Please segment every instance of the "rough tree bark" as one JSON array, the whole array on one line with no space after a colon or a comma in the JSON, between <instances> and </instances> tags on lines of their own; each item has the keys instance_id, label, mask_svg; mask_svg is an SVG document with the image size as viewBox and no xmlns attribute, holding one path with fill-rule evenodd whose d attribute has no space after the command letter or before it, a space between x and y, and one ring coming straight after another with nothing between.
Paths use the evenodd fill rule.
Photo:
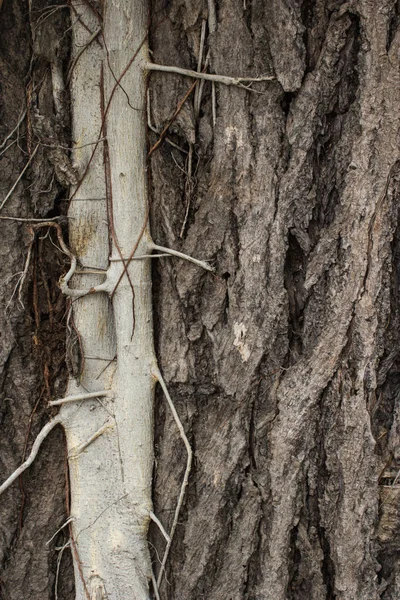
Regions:
<instances>
[{"instance_id":1,"label":"rough tree bark","mask_svg":"<svg viewBox=\"0 0 400 600\"><path fill-rule=\"evenodd\" d=\"M153 278L157 358L193 447L195 457L185 502L160 593L162 598L255 600L396 599L400 596L398 449L400 432L397 383L399 379L398 210L399 180L399 3L393 0L352 2L276 0L200 2L153 0L148 39L154 62L241 77L276 76L276 81L253 83L250 90L199 82L168 129L168 138L152 153L149 164L152 233L158 243L215 262L216 277L188 263L169 258L154 259ZM30 14L15 1L5 1L0 14L2 62L2 143L28 105L18 141L1 156L2 200L31 156L31 163L0 215L50 217L66 212L66 185L74 182L67 151L49 146L70 146L69 120L52 100L59 65L67 75L70 48L68 10L50 11L42 4L32 5ZM20 463L41 427L55 411L46 402L63 395L66 380L62 344L66 322L56 279L70 267L49 240L36 237L30 268L22 289L23 310L18 303L18 291L8 306L17 280L9 278L23 269L32 236L25 223L3 221L2 331L1 482ZM1 595L5 598L54 598L58 548L68 542L68 527L46 543L67 518L64 497L65 448L61 431L55 429L44 443L35 464L0 498L2 549ZM177 428L161 394L156 393L153 509L168 531L171 525L187 458ZM149 147L153 146L193 82L179 75L152 73L148 93ZM65 549L59 570L57 598L75 598L70 551ZM166 542L153 524L149 536L155 572ZM91 302L108 303L99 295L78 301L88 308L76 320L93 335ZM101 535L106 535L115 513L100 515L97 498L90 498ZM107 232L100 213L86 213L94 230ZM79 286L101 282L94 274L80 276ZM94 40L81 59L88 60L102 42ZM107 96L113 83L105 66ZM77 201L75 218L84 217ZM80 246L78 233L70 247ZM112 358L113 346L101 358ZM36 58L31 63L30 39ZM92 369L90 357L83 368Z\"/></svg>"}]
</instances>

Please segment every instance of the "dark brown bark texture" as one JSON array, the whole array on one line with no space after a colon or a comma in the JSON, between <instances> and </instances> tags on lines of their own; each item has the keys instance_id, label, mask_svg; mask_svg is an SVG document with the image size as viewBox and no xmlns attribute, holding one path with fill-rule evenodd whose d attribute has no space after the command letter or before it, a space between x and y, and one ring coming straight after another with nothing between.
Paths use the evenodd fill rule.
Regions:
<instances>
[{"instance_id":1,"label":"dark brown bark texture","mask_svg":"<svg viewBox=\"0 0 400 600\"><path fill-rule=\"evenodd\" d=\"M296 600L400 598L399 489L393 482L397 471L398 294L399 80L399 51L398 2L267 1L222 0L216 3L217 29L206 36L211 72L241 76L277 75L275 82L252 85L253 92L216 84L217 112L213 128L210 83L205 84L198 118L189 101L172 128L171 140L188 151L193 144L191 178L187 176L189 156L167 144L152 158L153 205L152 226L155 241L216 262L216 277L185 264L162 258L156 268L155 298L158 322L158 356L195 451L196 460L188 490L186 508L172 554L164 598L190 600ZM151 40L155 62L192 68L197 67L202 19L208 15L203 3L177 1L156 3ZM157 463L155 471L155 511L167 525L184 466L182 445L162 399L157 406ZM161 128L190 84L179 77L158 74L151 77L150 93L153 124ZM178 241L188 202L189 212L183 240Z\"/></svg>"},{"instance_id":2,"label":"dark brown bark texture","mask_svg":"<svg viewBox=\"0 0 400 600\"><path fill-rule=\"evenodd\" d=\"M54 246L56 238L47 228L36 232L35 241L27 223L0 219L1 238L0 245L0 479L2 483L29 452L36 435L49 419L48 400L63 394L66 382L65 351L66 328L65 313L66 307L57 285L58 278L66 269L62 253ZM66 183L61 166L68 163L66 152L50 146L68 145L65 119L56 118L53 106L50 67L52 59L67 60L68 37L63 36L68 26L68 11L57 9L54 2L49 19L47 3L33 2L30 15L27 3L16 0L5 0L0 13L0 195L2 202L32 156L31 162L22 179L0 212L1 217L6 215L21 218L55 217L59 212L67 191L62 187ZM65 493L65 445L61 429L55 429L44 443L36 461L0 498L0 599L5 600L23 599L42 600L53 598L57 559L55 547L68 541L68 533L60 533L50 544L46 543L66 520ZM60 597L72 600L74 588L70 555L64 553L59 585ZM31 242L32 250L25 280L21 287L17 285L23 271ZM7 137L20 121L20 125L6 142Z\"/></svg>"},{"instance_id":3,"label":"dark brown bark texture","mask_svg":"<svg viewBox=\"0 0 400 600\"><path fill-rule=\"evenodd\" d=\"M152 233L156 242L214 262L216 276L174 258L154 259L154 298L157 352L161 368L193 448L195 460L160 596L173 600L397 600L400 596L400 489L397 478L400 467L399 348L399 291L400 232L398 227L400 102L399 88L400 6L395 0L344 2L332 0L203 0L153 0L149 40L155 63L198 69L202 27L206 33L200 71L208 60L209 72L244 77L275 75L273 82L254 83L249 90L215 84L215 124L212 85L198 83L150 160ZM0 221L2 227L0 466L1 481L18 465L48 416L47 399L61 395L65 384L65 306L59 296L57 280L66 267L50 236L37 235L22 292L23 308L14 292L32 237L25 223ZM3 199L38 144L43 143L0 215L50 217L65 211L66 184L72 179L66 153L47 146L68 146L68 118L55 114L51 94L50 64L60 59L68 69L68 10L60 9L48 16L50 3L28 6L16 0L5 0L0 15L1 143L28 107L18 141L0 157L1 195ZM65 521L65 448L61 432L55 430L44 444L35 463L0 499L1 600L54 598L57 551L68 539L67 528L45 544ZM154 472L154 512L169 529L185 466L184 447L161 393L156 402L156 460ZM156 73L149 80L149 113L152 127L161 133L192 83L178 75ZM59 572L58 599L74 598L70 554L64 551ZM155 571L165 543L154 527L150 532ZM149 131L149 148L157 141L159 134Z\"/></svg>"}]
</instances>

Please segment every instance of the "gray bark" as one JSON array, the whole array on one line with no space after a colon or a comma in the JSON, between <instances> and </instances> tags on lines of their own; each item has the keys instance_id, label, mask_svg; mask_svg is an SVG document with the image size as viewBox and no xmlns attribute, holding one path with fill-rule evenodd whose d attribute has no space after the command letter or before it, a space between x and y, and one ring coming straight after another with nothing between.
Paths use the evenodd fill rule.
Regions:
<instances>
[{"instance_id":1,"label":"gray bark","mask_svg":"<svg viewBox=\"0 0 400 600\"><path fill-rule=\"evenodd\" d=\"M213 127L211 83L205 81L198 115L191 96L169 129L168 138L185 152L165 142L150 156L152 234L157 243L215 263L216 277L178 259L155 259L153 279L157 356L196 456L162 591L161 598L254 600L397 599L400 593L398 451L399 244L398 221L399 168L399 4L393 0L361 0L357 3L221 0L216 6L216 27L207 24L203 62L209 51L209 72L241 77L276 75L276 81L253 84L254 92L215 84L217 108ZM15 298L5 313L16 280L2 285L1 476L2 482L21 462L31 411L45 388L33 418L27 448L49 416L46 400L62 395L67 373L61 365L64 309L58 303L57 279L67 268L49 240L41 240L37 248L38 268L31 267L24 288L24 311ZM43 446L37 461L23 477L25 501L16 482L0 500L1 537L1 594L5 599L54 598L56 547L67 541L67 529L48 546L44 544L65 521L64 478L65 451L61 431L56 428ZM212 3L176 1L153 3L149 40L155 62L194 70L198 67L202 23ZM17 2L5 2L1 12L2 116L1 141L14 126L25 100L26 76L30 65L30 26ZM169 530L185 466L184 446L161 393L156 393L153 510ZM65 158L41 147L1 215L45 216L65 191ZM161 132L191 83L179 75L152 73L149 86L151 124ZM36 139L48 136L46 121L55 129L48 65L52 60L34 27L36 61L33 72L39 90L33 100L45 121L36 118ZM2 221L2 279L22 270L30 238L25 224ZM0 157L3 199L28 159L16 144ZM59 599L73 599L71 557L65 550L60 569ZM46 40L68 27L66 11L46 21ZM166 542L153 525L150 536L155 571ZM51 324L44 280L49 288L53 311ZM57 130L67 137L67 120ZM159 138L149 131L149 147ZM33 309L36 293L39 321Z\"/></svg>"}]
</instances>

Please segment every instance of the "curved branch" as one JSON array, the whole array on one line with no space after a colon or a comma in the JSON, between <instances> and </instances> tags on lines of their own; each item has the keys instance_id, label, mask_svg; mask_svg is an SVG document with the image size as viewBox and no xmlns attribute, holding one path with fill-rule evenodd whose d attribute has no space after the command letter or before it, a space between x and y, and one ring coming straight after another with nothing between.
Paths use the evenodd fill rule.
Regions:
<instances>
[{"instance_id":1,"label":"curved branch","mask_svg":"<svg viewBox=\"0 0 400 600\"><path fill-rule=\"evenodd\" d=\"M151 249L166 253L183 259L193 263L202 268L208 271L213 272L216 270L207 263L207 262L196 259L190 256L175 250L166 247L160 246L153 242L149 245Z\"/></svg>"},{"instance_id":2,"label":"curved branch","mask_svg":"<svg viewBox=\"0 0 400 600\"><path fill-rule=\"evenodd\" d=\"M160 531L167 542L168 543L169 543L171 538L170 537L163 526L161 522L154 513L153 511L150 511L149 515L151 520L157 525Z\"/></svg>"},{"instance_id":3,"label":"curved branch","mask_svg":"<svg viewBox=\"0 0 400 600\"><path fill-rule=\"evenodd\" d=\"M178 429L187 451L187 462L185 471L178 500L176 507L173 521L169 536L169 540L167 543L157 580L157 587L159 588L165 571L165 567L177 525L180 512L182 506L186 488L188 483L189 476L191 469L193 454L190 444L186 435L181 421L173 403L163 378L159 369L157 368L152 371L153 375L160 384L162 388Z\"/></svg>"},{"instance_id":4,"label":"curved branch","mask_svg":"<svg viewBox=\"0 0 400 600\"><path fill-rule=\"evenodd\" d=\"M56 416L45 425L39 433L34 442L31 452L29 456L9 477L0 487L0 495L31 465L32 464L37 455L39 450L42 443L51 431L55 426L61 423L61 418L58 416Z\"/></svg>"}]
</instances>

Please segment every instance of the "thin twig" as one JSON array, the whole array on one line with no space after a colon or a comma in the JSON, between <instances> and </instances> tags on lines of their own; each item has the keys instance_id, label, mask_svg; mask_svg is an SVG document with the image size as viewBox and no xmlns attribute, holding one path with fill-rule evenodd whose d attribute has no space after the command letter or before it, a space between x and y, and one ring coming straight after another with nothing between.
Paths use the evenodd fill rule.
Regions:
<instances>
[{"instance_id":1,"label":"thin twig","mask_svg":"<svg viewBox=\"0 0 400 600\"><path fill-rule=\"evenodd\" d=\"M58 585L59 575L62 557L65 549L70 546L70 540L69 540L59 549L59 553L57 557L56 577L55 578L55 600L58 600Z\"/></svg>"},{"instance_id":2,"label":"thin twig","mask_svg":"<svg viewBox=\"0 0 400 600\"><path fill-rule=\"evenodd\" d=\"M112 182L108 143L106 139L103 145L103 158L105 177L106 197L106 201L108 216L108 223L112 238L114 244L122 261L123 265L132 293L132 317L133 321L132 330L132 338L135 327L135 292L131 278L128 269L128 265L125 261L116 235L114 223L113 195L112 188ZM106 138L107 136L107 125L105 109L105 101L104 78L103 65L101 66L100 81L100 96L101 114L103 126L103 131ZM116 84L120 85L119 81L115 78Z\"/></svg>"},{"instance_id":3,"label":"thin twig","mask_svg":"<svg viewBox=\"0 0 400 600\"><path fill-rule=\"evenodd\" d=\"M64 523L61 527L57 529L57 530L52 536L46 543L46 545L49 545L60 531L65 527L72 521L75 519L73 516L70 516Z\"/></svg>"},{"instance_id":4,"label":"thin twig","mask_svg":"<svg viewBox=\"0 0 400 600\"><path fill-rule=\"evenodd\" d=\"M23 273L23 270L22 272L18 272L12 275L7 281L7 282L11 281L11 279L18 276L18 279L10 298L5 308L7 312L9 308L10 307L19 287Z\"/></svg>"},{"instance_id":5,"label":"thin twig","mask_svg":"<svg viewBox=\"0 0 400 600\"><path fill-rule=\"evenodd\" d=\"M30 263L34 241L34 233L30 227L31 234L31 238L23 272L19 281L18 299L22 308L25 309L24 304L22 299L23 285L25 281L28 271Z\"/></svg>"},{"instance_id":6,"label":"thin twig","mask_svg":"<svg viewBox=\"0 0 400 600\"><path fill-rule=\"evenodd\" d=\"M213 128L215 128L216 124L216 93L215 82L212 82L212 89L211 87L212 93L212 116Z\"/></svg>"},{"instance_id":7,"label":"thin twig","mask_svg":"<svg viewBox=\"0 0 400 600\"><path fill-rule=\"evenodd\" d=\"M234 77L201 72L201 73L191 70L173 66L162 65L149 62L145 64L145 68L150 71L156 71L160 72L173 73L196 79L203 79L208 81L212 81L223 84L228 86L232 85L247 89L248 89L244 84L246 83L263 82L275 80L275 76L250 77Z\"/></svg>"},{"instance_id":8,"label":"thin twig","mask_svg":"<svg viewBox=\"0 0 400 600\"><path fill-rule=\"evenodd\" d=\"M214 268L204 261L199 260L178 251L152 243L151 246L152 249L167 253L178 257L193 263L202 268L208 271L213 272L216 270Z\"/></svg>"},{"instance_id":9,"label":"thin twig","mask_svg":"<svg viewBox=\"0 0 400 600\"><path fill-rule=\"evenodd\" d=\"M149 203L143 224L141 230L133 248L126 262L126 269L132 260L141 240L144 233L146 229L149 218L150 210L150 203ZM125 270L124 270L119 277L110 295L111 299L112 299L123 277Z\"/></svg>"},{"instance_id":10,"label":"thin twig","mask_svg":"<svg viewBox=\"0 0 400 600\"><path fill-rule=\"evenodd\" d=\"M199 80L195 80L192 84L182 99L179 103L173 115L167 124L162 131L159 138L155 144L151 148L148 153L147 158L150 158L155 151L161 144L165 138L169 128L174 121L181 110L183 106L197 85Z\"/></svg>"},{"instance_id":11,"label":"thin twig","mask_svg":"<svg viewBox=\"0 0 400 600\"><path fill-rule=\"evenodd\" d=\"M40 141L40 145L45 147L52 148L57 148L69 151L73 151L81 149L85 147L94 145L105 140L107 138L101 138L93 142L89 142L78 146L73 146L71 147L65 146L58 144L46 144Z\"/></svg>"},{"instance_id":12,"label":"thin twig","mask_svg":"<svg viewBox=\"0 0 400 600\"><path fill-rule=\"evenodd\" d=\"M57 221L67 219L68 217L64 215L58 216L51 218L42 219L38 218L23 218L11 216L4 216L0 215L0 220L9 220L22 222L33 223L46 223L50 221Z\"/></svg>"},{"instance_id":13,"label":"thin twig","mask_svg":"<svg viewBox=\"0 0 400 600\"><path fill-rule=\"evenodd\" d=\"M57 415L46 424L39 433L36 438L29 456L8 478L0 487L0 495L32 464L37 455L39 450L42 443L54 427L61 423L61 418Z\"/></svg>"},{"instance_id":14,"label":"thin twig","mask_svg":"<svg viewBox=\"0 0 400 600\"><path fill-rule=\"evenodd\" d=\"M186 448L187 454L187 460L186 467L183 479L171 529L169 534L170 538L168 542L165 550L157 580L157 587L160 587L169 553L177 525L180 512L182 506L186 488L188 484L189 476L191 469L193 454L190 444L186 435L181 421L171 398L164 380L158 368L153 371L153 375L160 384L162 388L168 404L180 434L182 440Z\"/></svg>"},{"instance_id":15,"label":"thin twig","mask_svg":"<svg viewBox=\"0 0 400 600\"><path fill-rule=\"evenodd\" d=\"M154 573L153 568L152 570L151 580L152 582L153 590L156 600L160 600L160 597L156 579Z\"/></svg>"},{"instance_id":16,"label":"thin twig","mask_svg":"<svg viewBox=\"0 0 400 600\"><path fill-rule=\"evenodd\" d=\"M19 182L32 161L40 145L41 144L37 144L35 148L29 158L24 168L23 169L15 182L3 200L0 206L1 211L7 201L14 191Z\"/></svg>"},{"instance_id":17,"label":"thin twig","mask_svg":"<svg viewBox=\"0 0 400 600\"><path fill-rule=\"evenodd\" d=\"M191 197L192 191L193 190L192 183L192 171L193 149L193 145L194 144L190 143L189 148L189 153L187 159L187 169L185 186L186 204L184 219L181 228L179 236L181 240L184 235L185 230L189 214Z\"/></svg>"},{"instance_id":18,"label":"thin twig","mask_svg":"<svg viewBox=\"0 0 400 600\"><path fill-rule=\"evenodd\" d=\"M33 418L40 403L45 389L45 385L41 390L38 398L32 410L30 415L26 432L25 439L24 447L22 455L22 460L24 461L26 457L26 453L28 445L31 429ZM23 523L23 519L25 504L26 497L23 483L23 479L22 474L19 479L20 484L21 498L21 502L19 518L19 533L21 534Z\"/></svg>"},{"instance_id":19,"label":"thin twig","mask_svg":"<svg viewBox=\"0 0 400 600\"><path fill-rule=\"evenodd\" d=\"M17 143L17 139L15 139L2 150L1 149L0 156L1 156L7 152L13 145Z\"/></svg>"},{"instance_id":20,"label":"thin twig","mask_svg":"<svg viewBox=\"0 0 400 600\"><path fill-rule=\"evenodd\" d=\"M16 125L10 133L8 134L0 145L0 150L2 150L6 144L7 142L17 130L20 126L25 118L26 114L26 109L24 109L21 114Z\"/></svg>"},{"instance_id":21,"label":"thin twig","mask_svg":"<svg viewBox=\"0 0 400 600\"><path fill-rule=\"evenodd\" d=\"M148 36L147 33L137 48L129 61L114 85L111 91L111 93L104 111L103 119L101 125L97 143L94 148L87 164L81 178L74 191L70 198L71 201L74 198L81 186L87 174L92 161L96 152L98 144L100 140L103 136L103 131L104 123L106 118L114 95L121 81L128 71L138 55L144 43L146 42Z\"/></svg>"},{"instance_id":22,"label":"thin twig","mask_svg":"<svg viewBox=\"0 0 400 600\"><path fill-rule=\"evenodd\" d=\"M84 442L77 446L71 449L71 451L68 455L68 460L75 459L92 443L99 437L108 429L112 426L110 421L108 419L98 430Z\"/></svg>"},{"instance_id":23,"label":"thin twig","mask_svg":"<svg viewBox=\"0 0 400 600\"><path fill-rule=\"evenodd\" d=\"M150 511L149 515L152 521L157 525L163 536L167 542L168 544L170 541L170 537L163 526L161 522L157 517L153 511Z\"/></svg>"},{"instance_id":24,"label":"thin twig","mask_svg":"<svg viewBox=\"0 0 400 600\"><path fill-rule=\"evenodd\" d=\"M203 20L201 29L200 42L199 54L197 68L197 72L201 72L205 38L206 26L206 20ZM194 108L195 116L198 117L200 109L202 92L203 88L201 81L200 86L196 87L194 98Z\"/></svg>"},{"instance_id":25,"label":"thin twig","mask_svg":"<svg viewBox=\"0 0 400 600\"><path fill-rule=\"evenodd\" d=\"M146 105L147 111L147 125L149 129L158 135L160 134L159 129L153 125L152 125L151 121L150 96L150 91L148 88L147 93L147 101ZM185 149L178 145L169 138L165 136L165 141L173 147L185 154L189 153Z\"/></svg>"},{"instance_id":26,"label":"thin twig","mask_svg":"<svg viewBox=\"0 0 400 600\"><path fill-rule=\"evenodd\" d=\"M127 102L129 106L132 110L140 112L141 109L138 109L133 106L132 105L128 94L120 82L117 78L111 65L110 56L104 33L102 34L103 41L106 51L107 64L113 78L117 85L118 85L125 96L127 100Z\"/></svg>"},{"instance_id":27,"label":"thin twig","mask_svg":"<svg viewBox=\"0 0 400 600\"><path fill-rule=\"evenodd\" d=\"M170 257L171 257L171 254L163 253L159 254L147 254L135 256L134 256L129 260L139 260L151 258ZM129 259L125 259L109 257L109 261L112 262L122 262L122 260L127 260ZM77 273L79 272L78 270Z\"/></svg>"},{"instance_id":28,"label":"thin twig","mask_svg":"<svg viewBox=\"0 0 400 600\"><path fill-rule=\"evenodd\" d=\"M91 392L74 395L69 396L49 402L49 405L53 406L57 406L66 403L75 402L88 399L100 397L112 397L112 392L109 390L100 390L102 391Z\"/></svg>"},{"instance_id":29,"label":"thin twig","mask_svg":"<svg viewBox=\"0 0 400 600\"><path fill-rule=\"evenodd\" d=\"M99 292L108 291L108 282L106 281L99 285L91 288L88 290L71 289L68 287L68 283L72 277L76 270L77 264L77 260L74 254L69 249L64 241L60 224L50 220L44 221L31 225L34 230L43 227L52 227L56 229L57 236L62 252L70 258L71 264L69 271L59 280L59 286L62 292L67 296L77 298Z\"/></svg>"}]
</instances>

